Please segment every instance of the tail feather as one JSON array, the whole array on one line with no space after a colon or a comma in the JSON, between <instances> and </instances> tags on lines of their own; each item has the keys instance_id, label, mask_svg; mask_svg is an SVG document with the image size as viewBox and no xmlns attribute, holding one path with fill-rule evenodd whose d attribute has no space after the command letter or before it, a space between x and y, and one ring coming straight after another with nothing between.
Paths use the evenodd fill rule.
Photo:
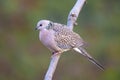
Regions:
<instances>
[{"instance_id":1,"label":"tail feather","mask_svg":"<svg viewBox=\"0 0 120 80\"><path fill-rule=\"evenodd\" d=\"M90 55L89 55L85 49L81 47L79 48L74 48L74 50L80 53L85 57L91 62L96 65L102 70L104 70L104 67L97 61Z\"/></svg>"}]
</instances>

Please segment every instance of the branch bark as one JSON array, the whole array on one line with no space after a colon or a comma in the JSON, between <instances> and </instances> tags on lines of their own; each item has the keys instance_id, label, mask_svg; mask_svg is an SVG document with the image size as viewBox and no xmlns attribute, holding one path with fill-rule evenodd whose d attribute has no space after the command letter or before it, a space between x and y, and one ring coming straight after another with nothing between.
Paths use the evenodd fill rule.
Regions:
<instances>
[{"instance_id":1,"label":"branch bark","mask_svg":"<svg viewBox=\"0 0 120 80\"><path fill-rule=\"evenodd\" d=\"M76 25L77 25L76 21L81 10L86 0L77 0L76 4L74 6L70 12L68 16L67 26L72 30L75 24Z\"/></svg>"},{"instance_id":2,"label":"branch bark","mask_svg":"<svg viewBox=\"0 0 120 80\"><path fill-rule=\"evenodd\" d=\"M68 16L67 26L72 30L73 28L76 23L76 21L81 10L86 0L77 0L76 4L74 6L70 12ZM57 64L61 55L62 54L59 54L51 57L51 61L47 72L45 76L44 80L52 80L53 75L57 66Z\"/></svg>"},{"instance_id":3,"label":"branch bark","mask_svg":"<svg viewBox=\"0 0 120 80\"><path fill-rule=\"evenodd\" d=\"M59 54L51 57L51 61L47 72L45 76L45 79L43 80L52 80L53 75L57 66L57 64L59 60L61 54Z\"/></svg>"}]
</instances>

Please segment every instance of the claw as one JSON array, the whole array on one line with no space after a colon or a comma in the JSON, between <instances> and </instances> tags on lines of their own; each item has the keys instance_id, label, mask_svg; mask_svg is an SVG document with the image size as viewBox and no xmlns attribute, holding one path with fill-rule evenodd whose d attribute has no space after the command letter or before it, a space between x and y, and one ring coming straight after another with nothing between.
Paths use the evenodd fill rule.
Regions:
<instances>
[{"instance_id":1,"label":"claw","mask_svg":"<svg viewBox=\"0 0 120 80\"><path fill-rule=\"evenodd\" d=\"M60 52L56 51L57 52L52 52L52 57L62 54Z\"/></svg>"}]
</instances>

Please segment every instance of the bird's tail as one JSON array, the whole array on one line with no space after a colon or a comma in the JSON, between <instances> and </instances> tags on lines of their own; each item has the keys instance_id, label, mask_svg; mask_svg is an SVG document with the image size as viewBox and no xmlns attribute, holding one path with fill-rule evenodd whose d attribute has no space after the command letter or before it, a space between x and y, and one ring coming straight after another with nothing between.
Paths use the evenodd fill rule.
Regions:
<instances>
[{"instance_id":1,"label":"bird's tail","mask_svg":"<svg viewBox=\"0 0 120 80\"><path fill-rule=\"evenodd\" d=\"M98 66L101 70L104 70L104 67L97 61L90 55L89 55L85 49L81 47L77 48L74 48L74 50L80 53L85 57L91 62Z\"/></svg>"}]
</instances>

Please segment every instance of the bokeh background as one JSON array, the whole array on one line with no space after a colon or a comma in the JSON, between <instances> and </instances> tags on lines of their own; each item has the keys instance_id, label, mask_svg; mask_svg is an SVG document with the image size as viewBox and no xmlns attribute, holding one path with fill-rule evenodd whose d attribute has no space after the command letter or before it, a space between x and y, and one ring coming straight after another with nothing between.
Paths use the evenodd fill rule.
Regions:
<instances>
[{"instance_id":1,"label":"bokeh background","mask_svg":"<svg viewBox=\"0 0 120 80\"><path fill-rule=\"evenodd\" d=\"M38 31L35 31L36 24L39 20L43 19L47 19L64 24L66 24L67 20L67 17L69 12L73 6L75 4L76 0L0 0L0 80L43 80L45 74L49 65L50 60L51 56L51 52L40 43L38 36ZM105 71L102 71L96 67L96 66L89 62L79 54L73 51L65 52L61 57L56 70L53 80L120 80L120 0L87 0L87 2L84 6L80 14L77 23L78 21L78 26L74 27L74 31L80 34L84 40L89 44L86 48L89 53L93 56L105 67Z\"/></svg>"}]
</instances>

